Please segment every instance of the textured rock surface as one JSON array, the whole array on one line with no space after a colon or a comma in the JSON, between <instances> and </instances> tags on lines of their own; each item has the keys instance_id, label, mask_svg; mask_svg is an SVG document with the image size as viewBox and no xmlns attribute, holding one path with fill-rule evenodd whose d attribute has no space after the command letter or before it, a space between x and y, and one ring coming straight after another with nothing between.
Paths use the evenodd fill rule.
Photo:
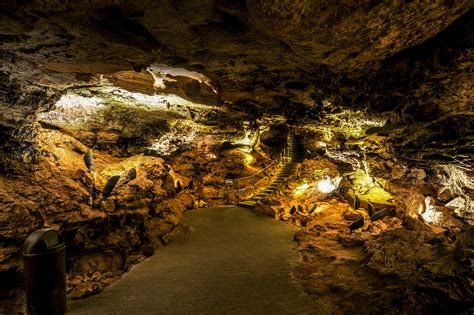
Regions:
<instances>
[{"instance_id":1,"label":"textured rock surface","mask_svg":"<svg viewBox=\"0 0 474 315\"><path fill-rule=\"evenodd\" d=\"M74 139L56 131L43 132L39 138L39 145L43 158L30 175L10 176L2 175L0 197L2 206L0 210L1 236L0 274L10 282L1 284L6 291L21 284L21 247L24 240L29 233L40 227L52 227L59 230L65 238L67 249L68 292L71 298L78 298L98 292L131 266L150 254L148 253L170 241L170 235L179 231L179 227L184 211L193 207L193 198L188 189L177 193L175 189L175 182L170 167L160 158L138 156L128 159L115 158L99 151L95 152L96 173L88 173L82 160L86 147ZM101 192L107 178L122 172L121 179L106 199ZM15 310L1 308L2 313Z\"/></svg>"},{"instance_id":2,"label":"textured rock surface","mask_svg":"<svg viewBox=\"0 0 474 315\"><path fill-rule=\"evenodd\" d=\"M271 36L280 39L292 49L297 55L310 61L328 65L333 69L342 70L347 72L354 71L364 72L379 67L381 62L395 53L404 49L421 43L427 38L431 37L451 23L456 17L465 12L470 2L465 1L425 4L427 3L388 3L366 2L362 4L354 1L348 1L337 3L330 3L326 1L312 1L308 0L294 1L254 1L248 1L249 11L257 26L265 31Z\"/></svg>"},{"instance_id":3,"label":"textured rock surface","mask_svg":"<svg viewBox=\"0 0 474 315\"><path fill-rule=\"evenodd\" d=\"M126 269L178 235L182 211L193 207L224 203L222 180L253 174L272 160L284 145L288 130L305 135L308 160L277 194L257 206L257 210L289 222L305 229L298 237L306 263L294 273L308 291L318 297L322 312L356 312L354 300L366 299L376 309L394 312L394 305L402 305L404 312L431 312L430 303L445 312L466 310L472 306L472 223L474 219L472 157L473 103L473 2L466 0L423 3L288 0L142 1L111 0L89 1L23 1L5 0L0 5L0 264L2 297L12 300L11 288L19 283L19 249L26 235L37 227L50 226L61 229L68 243L69 294L73 299L96 293ZM363 197L360 209L352 209L354 195L371 195L382 195L396 217L370 222ZM313 183L325 176L343 176L338 192L321 194L313 189L295 199L294 190L304 182ZM91 147L96 157L95 173L87 173L82 157ZM120 179L107 197L101 193L108 179L120 173ZM362 227L348 236L347 225L363 217ZM358 172L367 174L365 190L356 190Z\"/></svg>"},{"instance_id":4,"label":"textured rock surface","mask_svg":"<svg viewBox=\"0 0 474 315\"><path fill-rule=\"evenodd\" d=\"M342 213L332 208L315 218L305 229L296 235L304 261L293 273L302 282L306 292L314 295L322 314L355 312L360 313L362 306L365 313L373 314L382 312L391 313L459 313L466 312L473 305L472 278L472 227L468 227L460 233L447 232L439 233L426 226L422 229L413 230L398 226L400 222L393 219L385 219L377 224L382 231L377 237L372 234L376 231L373 227L371 231L348 234L347 226L341 218Z\"/></svg>"},{"instance_id":5,"label":"textured rock surface","mask_svg":"<svg viewBox=\"0 0 474 315\"><path fill-rule=\"evenodd\" d=\"M410 167L392 157L384 137L365 136L355 141L345 138L344 132L336 131L330 142L325 142L320 130L311 130L306 137L308 157L297 169L295 173L279 186L276 193L261 200L255 207L257 211L301 228L295 236L302 256L302 263L294 267L294 275L302 284L306 292L314 296L318 306L318 313L325 314L361 312L361 297L365 313L373 314L381 312L424 313L430 312L451 313L471 312L474 304L472 254L472 222L469 215L461 215L448 205L448 200L454 200L452 196L437 193L451 181L445 179L451 169L442 167L447 173L439 177L437 168L426 164L422 168ZM343 178L329 194L319 182L328 179ZM472 194L472 176L468 177L462 189L457 191L466 198ZM386 211L388 215L378 219L371 215L367 201L373 205L376 213ZM362 219L361 225L351 229L352 223ZM360 204L354 203L354 194L360 198ZM458 183L462 183L462 176L458 174Z\"/></svg>"},{"instance_id":6,"label":"textured rock surface","mask_svg":"<svg viewBox=\"0 0 474 315\"><path fill-rule=\"evenodd\" d=\"M222 1L164 2L158 4L102 1L91 3L84 1L62 3L58 1L22 3L11 1L3 5L0 31L3 41L0 46L2 85L2 132L10 139L5 147L24 147L14 158L3 152L5 164L35 158L26 143L33 141L35 113L50 110L61 91L68 87L98 85L103 77L132 91L149 93L168 91L196 101L214 105L224 103L231 112L230 119L243 115L260 116L267 112L276 112L296 121L318 122L321 117L321 105L326 99L335 107L368 108L370 113L383 112L390 127L386 132L397 138L396 145L404 148L403 154L417 162L432 158L450 160L464 159L468 145L473 143L468 131L472 129L472 50L472 4L468 1L443 2L434 4L327 3L315 1ZM139 120L147 111L129 109L127 114L137 117L136 122L146 129L150 123L168 119L170 114L155 112L150 116L150 122ZM115 117L126 113L121 110L110 114ZM160 64L182 67L180 71Z\"/></svg>"}]
</instances>

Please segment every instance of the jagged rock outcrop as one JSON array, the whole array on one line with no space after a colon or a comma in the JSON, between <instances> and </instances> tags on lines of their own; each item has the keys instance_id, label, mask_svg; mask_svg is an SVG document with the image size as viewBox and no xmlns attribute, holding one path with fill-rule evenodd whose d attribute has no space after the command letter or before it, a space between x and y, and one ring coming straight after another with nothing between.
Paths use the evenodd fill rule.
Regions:
<instances>
[{"instance_id":1,"label":"jagged rock outcrop","mask_svg":"<svg viewBox=\"0 0 474 315\"><path fill-rule=\"evenodd\" d=\"M29 233L41 227L52 227L58 229L65 239L67 250L67 266L68 276L71 280L68 291L71 297L80 297L89 295L104 287L135 263L148 256L157 248L169 243L180 231L184 231L180 225L184 211L194 207L193 197L189 190L176 191L178 177L161 158L138 156L127 159L117 158L100 151L95 152L95 172L88 172L82 158L88 150L83 144L57 131L43 131L38 139L42 157L32 173L13 177L1 174L0 213L1 228L0 273L10 283L3 283L2 289L10 289L18 286L21 282L21 246ZM120 179L108 195L103 195L103 188L107 179L120 173ZM10 311L0 308L4 312Z\"/></svg>"},{"instance_id":2,"label":"jagged rock outcrop","mask_svg":"<svg viewBox=\"0 0 474 315\"><path fill-rule=\"evenodd\" d=\"M323 314L352 312L359 314L362 310L368 314L383 312L422 313L430 312L447 313L465 313L473 304L472 279L472 226L465 226L461 229L453 230L441 230L436 227L420 224L416 228L397 219L388 217L374 223L360 231L349 233L348 222L344 219L345 207L337 206L321 207L321 212L311 218L306 227L295 235L303 260L301 264L295 267L294 274L302 283L304 290L315 297L318 307L317 312Z\"/></svg>"}]
</instances>

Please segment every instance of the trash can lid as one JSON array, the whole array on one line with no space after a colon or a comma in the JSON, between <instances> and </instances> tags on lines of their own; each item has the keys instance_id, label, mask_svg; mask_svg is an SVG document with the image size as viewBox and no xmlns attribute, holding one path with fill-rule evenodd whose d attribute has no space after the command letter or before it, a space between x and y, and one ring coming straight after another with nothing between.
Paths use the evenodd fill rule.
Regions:
<instances>
[{"instance_id":1,"label":"trash can lid","mask_svg":"<svg viewBox=\"0 0 474 315\"><path fill-rule=\"evenodd\" d=\"M28 236L24 244L23 249L23 255L46 253L55 249L60 245L64 244L63 238L61 236L57 231L51 228L44 228L35 231Z\"/></svg>"}]
</instances>

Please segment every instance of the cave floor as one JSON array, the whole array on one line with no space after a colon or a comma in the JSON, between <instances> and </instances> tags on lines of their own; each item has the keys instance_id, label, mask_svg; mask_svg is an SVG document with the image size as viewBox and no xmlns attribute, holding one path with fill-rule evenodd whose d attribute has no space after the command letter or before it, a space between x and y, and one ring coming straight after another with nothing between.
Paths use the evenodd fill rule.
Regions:
<instances>
[{"instance_id":1,"label":"cave floor","mask_svg":"<svg viewBox=\"0 0 474 315\"><path fill-rule=\"evenodd\" d=\"M247 209L235 206L190 210L185 216L185 224L192 226L192 232L156 252L154 256L137 265L120 280L108 287L100 294L81 301L75 301L69 304L68 308L71 314L227 314L289 314L306 314L314 312L315 308L311 298L305 295L293 280L291 274L291 266L299 260L298 252L292 250L296 245L293 240L295 229L268 217L259 215Z\"/></svg>"}]
</instances>

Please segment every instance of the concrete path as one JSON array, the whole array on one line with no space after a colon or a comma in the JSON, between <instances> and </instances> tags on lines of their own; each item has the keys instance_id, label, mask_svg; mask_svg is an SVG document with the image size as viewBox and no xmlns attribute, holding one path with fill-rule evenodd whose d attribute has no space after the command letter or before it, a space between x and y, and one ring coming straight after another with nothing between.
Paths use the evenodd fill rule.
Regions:
<instances>
[{"instance_id":1,"label":"concrete path","mask_svg":"<svg viewBox=\"0 0 474 315\"><path fill-rule=\"evenodd\" d=\"M290 265L298 259L298 254L291 249L296 245L293 241L294 229L269 217L259 216L250 210L235 206L201 209L187 212L185 223L194 227L194 231L156 252L154 256L137 265L120 280L107 288L100 294L84 300L71 303L68 308L72 314L308 314L315 313L315 309L310 298L303 294L293 281L290 274Z\"/></svg>"}]
</instances>

